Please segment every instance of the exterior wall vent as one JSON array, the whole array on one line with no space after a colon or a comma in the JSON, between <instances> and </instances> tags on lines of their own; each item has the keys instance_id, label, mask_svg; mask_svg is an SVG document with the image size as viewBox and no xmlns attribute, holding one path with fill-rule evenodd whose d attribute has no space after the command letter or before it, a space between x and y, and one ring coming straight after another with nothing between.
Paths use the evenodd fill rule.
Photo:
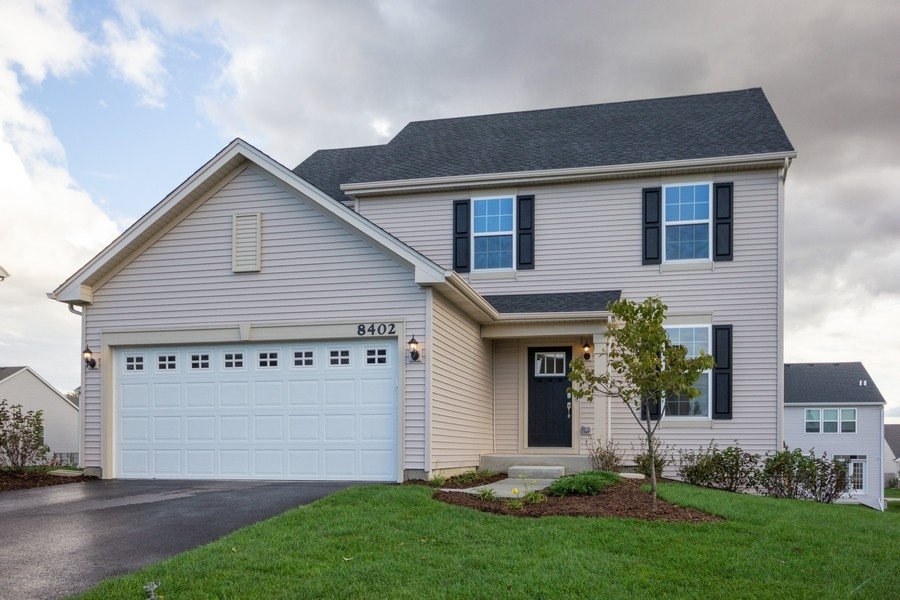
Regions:
<instances>
[{"instance_id":1,"label":"exterior wall vent","mask_svg":"<svg viewBox=\"0 0 900 600\"><path fill-rule=\"evenodd\" d=\"M233 272L257 272L261 270L261 213L233 214Z\"/></svg>"}]
</instances>

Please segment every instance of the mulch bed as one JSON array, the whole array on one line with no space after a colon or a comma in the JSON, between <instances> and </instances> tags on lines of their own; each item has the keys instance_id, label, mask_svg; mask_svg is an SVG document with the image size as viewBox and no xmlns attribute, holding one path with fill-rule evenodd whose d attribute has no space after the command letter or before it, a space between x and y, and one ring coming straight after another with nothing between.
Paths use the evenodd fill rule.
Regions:
<instances>
[{"instance_id":1,"label":"mulch bed","mask_svg":"<svg viewBox=\"0 0 900 600\"><path fill-rule=\"evenodd\" d=\"M511 508L502 500L493 501L481 500L474 495L462 492L436 491L433 496L436 500L450 504L503 515L523 517L567 516L632 518L651 521L703 523L720 522L722 518L691 508L678 506L657 498L655 511L651 508L649 492L641 490L642 481L626 479L621 482L605 489L595 496L572 496L558 497L548 496L545 502L538 504L526 504L520 509Z\"/></svg>"},{"instance_id":2,"label":"mulch bed","mask_svg":"<svg viewBox=\"0 0 900 600\"><path fill-rule=\"evenodd\" d=\"M0 471L0 492L5 491L43 487L64 484L83 482L97 478L84 476L70 477L53 476L42 472L29 472L22 474L13 473L8 471Z\"/></svg>"}]
</instances>

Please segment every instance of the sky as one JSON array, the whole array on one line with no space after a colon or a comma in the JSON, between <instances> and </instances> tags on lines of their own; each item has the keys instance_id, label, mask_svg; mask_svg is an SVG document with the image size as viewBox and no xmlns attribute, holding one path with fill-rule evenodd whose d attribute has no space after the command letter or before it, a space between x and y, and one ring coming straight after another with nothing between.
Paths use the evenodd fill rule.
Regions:
<instances>
[{"instance_id":1,"label":"sky","mask_svg":"<svg viewBox=\"0 0 900 600\"><path fill-rule=\"evenodd\" d=\"M170 0L0 0L0 264L11 276L0 284L0 366L28 365L63 392L80 385L80 318L46 296L233 139L242 138L291 168L317 149L385 143L409 121L762 87L798 153L786 183L786 282L785 357L788 362L862 361L888 401L887 422L900 422L900 197L900 2L885 0L708 1L434 0L205 0L201 3Z\"/></svg>"}]
</instances>

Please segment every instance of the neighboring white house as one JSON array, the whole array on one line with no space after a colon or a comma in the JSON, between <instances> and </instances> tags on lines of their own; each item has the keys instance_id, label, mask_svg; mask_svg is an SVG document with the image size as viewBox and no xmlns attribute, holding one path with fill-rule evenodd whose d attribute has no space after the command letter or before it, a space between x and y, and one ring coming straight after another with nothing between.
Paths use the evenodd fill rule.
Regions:
<instances>
[{"instance_id":1,"label":"neighboring white house","mask_svg":"<svg viewBox=\"0 0 900 600\"><path fill-rule=\"evenodd\" d=\"M0 267L0 281L2 281L6 278L9 277L9 273L1 266Z\"/></svg>"},{"instance_id":2,"label":"neighboring white house","mask_svg":"<svg viewBox=\"0 0 900 600\"><path fill-rule=\"evenodd\" d=\"M861 362L844 363L797 363L785 365L784 443L790 448L799 448L805 451L814 450L818 456L825 452L831 457L849 461L852 489L851 501L884 510L884 483L883 470L884 410L885 400Z\"/></svg>"},{"instance_id":3,"label":"neighboring white house","mask_svg":"<svg viewBox=\"0 0 900 600\"><path fill-rule=\"evenodd\" d=\"M782 445L784 181L795 152L761 89L418 122L412 122L385 145L317 151L292 171L240 139L233 141L50 295L83 311L83 346L91 348L96 364L83 372L83 465L104 478L336 479L396 481L487 465L542 464L589 468L585 440L615 440L628 451L640 432L627 408L618 401L573 402L566 393L570 358L590 353L593 362L605 340L609 300L659 295L669 307L667 326L681 344L714 354L718 367L700 378L701 397L667 402L660 437L676 449L738 442L748 451L764 453Z\"/></svg>"},{"instance_id":4,"label":"neighboring white house","mask_svg":"<svg viewBox=\"0 0 900 600\"><path fill-rule=\"evenodd\" d=\"M77 406L67 399L29 367L0 367L0 399L6 399L10 405L21 405L24 411L43 411L44 431L44 441L49 446L52 456L68 464L78 464L79 440L79 412Z\"/></svg>"},{"instance_id":5,"label":"neighboring white house","mask_svg":"<svg viewBox=\"0 0 900 600\"><path fill-rule=\"evenodd\" d=\"M900 424L885 424L884 429L884 449L883 467L885 482L886 484L893 479L900 477Z\"/></svg>"}]
</instances>

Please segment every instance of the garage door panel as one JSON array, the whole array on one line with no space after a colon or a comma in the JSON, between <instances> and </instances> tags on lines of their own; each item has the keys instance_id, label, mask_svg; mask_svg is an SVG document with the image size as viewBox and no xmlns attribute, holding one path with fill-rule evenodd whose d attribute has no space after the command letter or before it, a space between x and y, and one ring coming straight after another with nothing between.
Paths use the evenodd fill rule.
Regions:
<instances>
[{"instance_id":1,"label":"garage door panel","mask_svg":"<svg viewBox=\"0 0 900 600\"><path fill-rule=\"evenodd\" d=\"M302 479L395 481L398 474L396 341L355 340L342 343L233 344L226 346L151 348L116 351L116 476L138 478Z\"/></svg>"}]
</instances>

